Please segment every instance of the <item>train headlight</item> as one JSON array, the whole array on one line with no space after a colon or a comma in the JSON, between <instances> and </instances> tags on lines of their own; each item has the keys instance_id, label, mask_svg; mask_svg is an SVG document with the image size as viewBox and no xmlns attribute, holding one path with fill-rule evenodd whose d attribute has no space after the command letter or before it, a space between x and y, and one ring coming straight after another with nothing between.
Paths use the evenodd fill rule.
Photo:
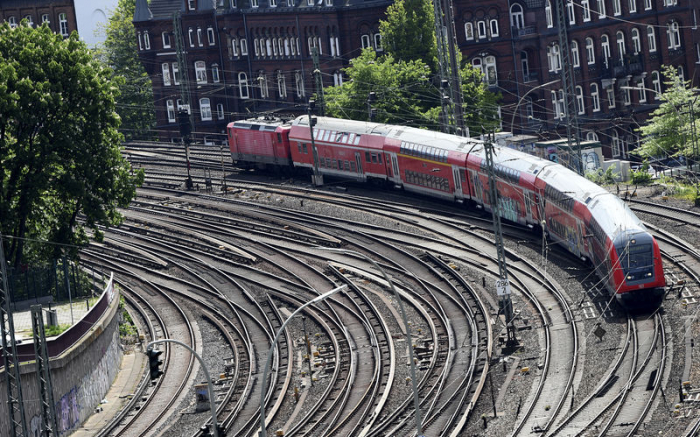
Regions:
<instances>
[{"instance_id":1,"label":"train headlight","mask_svg":"<svg viewBox=\"0 0 700 437\"><path fill-rule=\"evenodd\" d=\"M652 272L648 272L646 275L647 277L651 277L652 276Z\"/></svg>"},{"instance_id":2,"label":"train headlight","mask_svg":"<svg viewBox=\"0 0 700 437\"><path fill-rule=\"evenodd\" d=\"M627 280L632 280L633 278L633 276L632 275L628 275L627 278Z\"/></svg>"}]
</instances>

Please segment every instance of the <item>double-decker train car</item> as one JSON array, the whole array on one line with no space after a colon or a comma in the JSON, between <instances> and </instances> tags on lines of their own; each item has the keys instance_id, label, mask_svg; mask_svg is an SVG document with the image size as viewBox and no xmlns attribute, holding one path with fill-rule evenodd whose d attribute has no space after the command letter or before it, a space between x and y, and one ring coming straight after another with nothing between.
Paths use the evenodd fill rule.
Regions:
<instances>
[{"instance_id":1,"label":"double-decker train car","mask_svg":"<svg viewBox=\"0 0 700 437\"><path fill-rule=\"evenodd\" d=\"M234 160L258 167L271 164L310 171L314 168L322 175L360 181L385 181L410 192L453 201L471 203L490 212L489 182L483 141L409 127L317 117L312 130L307 116L300 116L291 123L264 119L230 123L228 127L231 152ZM503 218L528 227L541 229L550 239L581 259L590 261L605 287L627 308L656 305L664 295L665 279L658 245L640 221L618 197L561 165L510 149L495 147L493 154L499 209Z\"/></svg>"}]
</instances>

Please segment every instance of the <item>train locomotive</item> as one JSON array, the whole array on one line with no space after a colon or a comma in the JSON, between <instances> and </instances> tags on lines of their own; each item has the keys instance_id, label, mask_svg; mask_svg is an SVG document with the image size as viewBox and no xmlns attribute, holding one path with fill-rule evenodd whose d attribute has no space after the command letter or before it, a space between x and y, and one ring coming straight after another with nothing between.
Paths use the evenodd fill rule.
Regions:
<instances>
[{"instance_id":1,"label":"train locomotive","mask_svg":"<svg viewBox=\"0 0 700 437\"><path fill-rule=\"evenodd\" d=\"M286 170L316 171L320 175L364 182L373 181L385 182L406 191L457 202L473 204L490 212L489 184L483 141L410 127L313 116L314 126L310 129L308 116L300 116L290 122L264 118L232 122L228 125L227 132L232 159L242 165L254 168L274 168ZM626 309L659 305L665 290L665 278L658 244L624 202L603 188L559 164L514 150L495 146L493 157L500 212L504 219L545 232L549 239L559 244L575 256L592 263L602 284Z\"/></svg>"}]
</instances>

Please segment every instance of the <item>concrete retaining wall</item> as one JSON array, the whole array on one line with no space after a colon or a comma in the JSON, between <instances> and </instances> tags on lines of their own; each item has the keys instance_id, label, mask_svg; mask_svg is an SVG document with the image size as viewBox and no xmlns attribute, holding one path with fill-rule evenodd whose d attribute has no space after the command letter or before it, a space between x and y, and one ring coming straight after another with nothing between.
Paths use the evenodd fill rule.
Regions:
<instances>
[{"instance_id":1,"label":"concrete retaining wall","mask_svg":"<svg viewBox=\"0 0 700 437\"><path fill-rule=\"evenodd\" d=\"M59 435L67 436L80 426L93 412L108 390L117 374L122 356L118 330L119 312L119 295L112 289L111 282L94 308L97 314L90 312L71 328L49 342L51 374ZM34 361L21 364L21 381L28 432L31 437L39 436L40 416L39 389ZM4 367L0 371L0 436L10 435L10 427ZM65 339L75 337L77 332L84 333L74 342L69 344Z\"/></svg>"}]
</instances>

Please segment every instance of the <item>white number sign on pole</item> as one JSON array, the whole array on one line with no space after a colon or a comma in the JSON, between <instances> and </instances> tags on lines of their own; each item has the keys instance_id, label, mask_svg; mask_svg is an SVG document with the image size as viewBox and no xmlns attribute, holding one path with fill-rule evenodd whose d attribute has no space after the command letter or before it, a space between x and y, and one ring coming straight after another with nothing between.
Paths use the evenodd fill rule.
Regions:
<instances>
[{"instance_id":1,"label":"white number sign on pole","mask_svg":"<svg viewBox=\"0 0 700 437\"><path fill-rule=\"evenodd\" d=\"M509 282L507 279L500 279L496 281L497 296L501 296L510 295L511 293Z\"/></svg>"}]
</instances>

